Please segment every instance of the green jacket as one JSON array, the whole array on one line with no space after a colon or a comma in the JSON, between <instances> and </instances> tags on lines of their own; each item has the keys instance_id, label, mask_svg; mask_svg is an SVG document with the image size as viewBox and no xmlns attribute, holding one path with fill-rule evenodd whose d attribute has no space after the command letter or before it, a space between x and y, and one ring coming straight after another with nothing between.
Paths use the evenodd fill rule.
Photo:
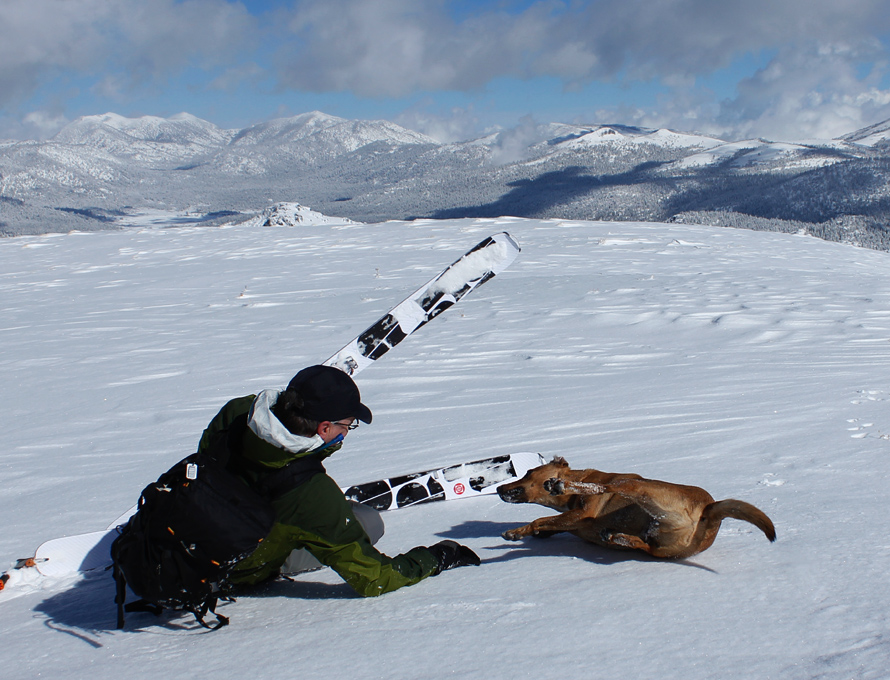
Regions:
<instances>
[{"instance_id":1,"label":"green jacket","mask_svg":"<svg viewBox=\"0 0 890 680\"><path fill-rule=\"evenodd\" d=\"M350 503L334 480L321 471L277 496L272 503L276 513L276 521L268 535L253 553L237 564L231 579L233 583L255 584L276 575L293 549L304 548L322 563L332 568L361 596L376 596L418 582L437 571L437 559L425 547L418 547L392 559L375 549L362 526L355 518ZM206 449L241 416L248 413L248 425L238 443L229 445L230 455L243 457L247 464L238 472L250 485L256 485L271 473L296 460L316 456L320 461L340 449L341 443L320 450L324 443L320 437L306 438L288 433L267 409L277 397L277 392L268 390L261 393L231 400L217 414L202 435L198 451Z\"/></svg>"}]
</instances>

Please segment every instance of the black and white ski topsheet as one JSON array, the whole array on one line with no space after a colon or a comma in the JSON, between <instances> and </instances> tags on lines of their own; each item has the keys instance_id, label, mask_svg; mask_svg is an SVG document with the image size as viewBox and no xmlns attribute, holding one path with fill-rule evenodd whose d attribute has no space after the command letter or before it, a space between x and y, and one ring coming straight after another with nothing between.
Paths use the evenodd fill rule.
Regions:
<instances>
[{"instance_id":1,"label":"black and white ski topsheet","mask_svg":"<svg viewBox=\"0 0 890 680\"><path fill-rule=\"evenodd\" d=\"M470 497L494 493L497 486L524 476L527 471L546 462L541 454L524 452L499 456L442 468L388 478L349 487L344 492L348 499L384 511L434 501Z\"/></svg>"},{"instance_id":2,"label":"black and white ski topsheet","mask_svg":"<svg viewBox=\"0 0 890 680\"><path fill-rule=\"evenodd\" d=\"M485 239L392 309L324 363L354 375L369 366L411 334L450 307L470 292L507 268L520 252L519 244L507 233L501 232ZM544 462L539 454L518 453L359 485L346 490L356 501L381 509L392 509L427 501L473 496L494 492L495 485L520 477L529 469ZM1 590L14 570L35 567L46 576L59 576L105 568L110 564L109 545L117 535L116 527L126 522L137 509L133 506L104 530L49 540L39 546L34 557L18 561L11 571L0 575Z\"/></svg>"},{"instance_id":3,"label":"black and white ski topsheet","mask_svg":"<svg viewBox=\"0 0 890 680\"><path fill-rule=\"evenodd\" d=\"M502 232L485 239L400 303L323 363L338 368L350 375L354 375L369 366L410 335L457 302L477 287L483 284L508 267L520 253L520 247L508 233Z\"/></svg>"}]
</instances>

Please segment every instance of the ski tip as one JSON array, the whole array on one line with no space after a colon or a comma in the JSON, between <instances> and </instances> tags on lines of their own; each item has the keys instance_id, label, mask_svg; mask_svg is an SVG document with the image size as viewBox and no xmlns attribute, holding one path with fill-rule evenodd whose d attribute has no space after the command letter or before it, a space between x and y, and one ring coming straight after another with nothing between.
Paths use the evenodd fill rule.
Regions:
<instances>
[{"instance_id":1,"label":"ski tip","mask_svg":"<svg viewBox=\"0 0 890 680\"><path fill-rule=\"evenodd\" d=\"M517 240L509 233L505 231L498 234L495 234L492 238L499 241L504 241L514 248L517 252L521 252L521 248Z\"/></svg>"},{"instance_id":2,"label":"ski tip","mask_svg":"<svg viewBox=\"0 0 890 680\"><path fill-rule=\"evenodd\" d=\"M13 571L36 567L37 563L46 560L41 560L35 557L31 557L27 558L22 558L18 559L10 570L0 574L0 591L2 591L10 580Z\"/></svg>"},{"instance_id":3,"label":"ski tip","mask_svg":"<svg viewBox=\"0 0 890 680\"><path fill-rule=\"evenodd\" d=\"M13 568L15 569L19 569L31 567L35 567L38 562L46 561L46 559L39 559L35 557L30 557L28 558L21 558L17 560Z\"/></svg>"},{"instance_id":4,"label":"ski tip","mask_svg":"<svg viewBox=\"0 0 890 680\"><path fill-rule=\"evenodd\" d=\"M491 248L493 253L497 253L488 264L489 276L485 280L502 272L510 266L516 259L521 251L519 244L508 232L500 232L489 237L479 245L485 248Z\"/></svg>"}]
</instances>

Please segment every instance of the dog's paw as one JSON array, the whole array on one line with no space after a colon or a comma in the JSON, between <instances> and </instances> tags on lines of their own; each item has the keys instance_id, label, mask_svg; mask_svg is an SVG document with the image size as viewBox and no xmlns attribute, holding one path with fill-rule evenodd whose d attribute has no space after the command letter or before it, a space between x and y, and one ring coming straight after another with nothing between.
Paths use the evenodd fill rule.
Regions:
<instances>
[{"instance_id":1,"label":"dog's paw","mask_svg":"<svg viewBox=\"0 0 890 680\"><path fill-rule=\"evenodd\" d=\"M543 482L543 489L552 495L564 495L565 490L563 481L558 478L550 478Z\"/></svg>"},{"instance_id":2,"label":"dog's paw","mask_svg":"<svg viewBox=\"0 0 890 680\"><path fill-rule=\"evenodd\" d=\"M520 528L505 531L502 533L502 537L507 540L512 541L518 541L522 539L525 534L520 526Z\"/></svg>"}]
</instances>

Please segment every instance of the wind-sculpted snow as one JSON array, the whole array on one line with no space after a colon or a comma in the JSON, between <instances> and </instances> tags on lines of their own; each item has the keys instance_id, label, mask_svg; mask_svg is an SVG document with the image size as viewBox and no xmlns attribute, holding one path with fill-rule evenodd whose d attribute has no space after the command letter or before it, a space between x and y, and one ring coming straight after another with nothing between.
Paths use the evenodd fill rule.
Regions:
<instances>
[{"instance_id":1,"label":"wind-sculpted snow","mask_svg":"<svg viewBox=\"0 0 890 680\"><path fill-rule=\"evenodd\" d=\"M116 632L112 579L104 573L76 582L31 579L0 592L4 671L10 677L156 678L206 674L357 678L549 678L553 675L708 680L882 678L889 664L886 515L890 458L890 261L887 254L796 235L673 224L481 219L297 227L137 228L122 232L32 236L0 240L0 398L0 520L0 559L6 568L46 539L104 528L135 502L142 487L194 448L205 425L228 399L285 384L299 368L322 360L477 241L508 230L523 247L512 266L358 376L363 399L374 411L374 424L357 429L325 466L342 485L520 451L564 456L571 464L701 486L717 498L738 498L762 508L775 522L779 539L772 545L750 525L727 519L713 547L689 561L672 562L598 548L567 535L508 544L500 533L547 513L541 507L504 504L492 496L389 511L381 547L388 555L449 538L467 544L483 558L481 567L456 569L377 599L360 599L333 573L325 569L250 590L222 609L233 625L205 636L190 616L130 614L125 632ZM432 646L445 653L418 657Z\"/></svg>"}]
</instances>

